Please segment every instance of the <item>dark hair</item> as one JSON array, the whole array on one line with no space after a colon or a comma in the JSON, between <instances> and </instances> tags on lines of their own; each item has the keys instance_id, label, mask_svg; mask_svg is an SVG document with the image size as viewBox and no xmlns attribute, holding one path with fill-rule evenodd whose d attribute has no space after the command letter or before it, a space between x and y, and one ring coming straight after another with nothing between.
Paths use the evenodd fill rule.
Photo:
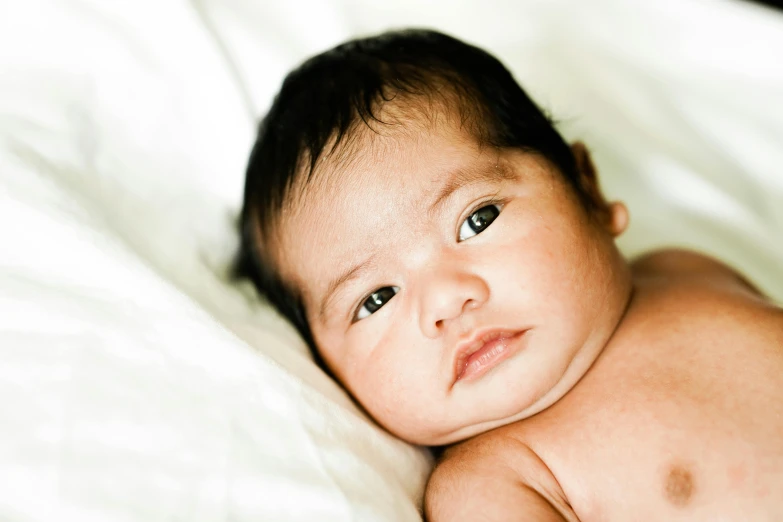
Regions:
<instances>
[{"instance_id":1,"label":"dark hair","mask_svg":"<svg viewBox=\"0 0 783 522\"><path fill-rule=\"evenodd\" d=\"M322 363L313 341L301 297L278 276L263 248L264 238L268 238L281 214L293 182L299 176L311 177L317 160L331 144L331 150L348 139L357 124L383 123L378 117L379 108L399 94L410 95L410 99L443 95L442 102L457 103L463 123L467 122L480 143L500 148L516 148L541 155L556 166L583 201L587 201L578 181L573 154L546 115L534 104L503 65L487 52L446 35L428 30L403 30L349 41L308 60L287 76L266 117L261 121L257 138L247 166L244 199L239 226L241 242L234 268L235 277L250 278L263 296L298 329L312 350L317 362Z\"/></svg>"}]
</instances>

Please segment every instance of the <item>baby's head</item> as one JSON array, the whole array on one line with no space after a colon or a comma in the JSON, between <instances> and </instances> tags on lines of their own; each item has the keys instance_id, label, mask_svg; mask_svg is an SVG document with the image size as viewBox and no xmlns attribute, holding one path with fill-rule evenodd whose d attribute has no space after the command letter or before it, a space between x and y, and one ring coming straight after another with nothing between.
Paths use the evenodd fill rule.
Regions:
<instances>
[{"instance_id":1,"label":"baby's head","mask_svg":"<svg viewBox=\"0 0 783 522\"><path fill-rule=\"evenodd\" d=\"M248 166L241 226L242 246L237 266L299 330L325 365L379 423L405 440L426 445L448 444L537 413L561 398L589 368L619 323L630 294L629 270L613 241L627 222L624 206L603 201L587 152L581 145L569 147L499 61L483 51L442 34L426 31L403 31L349 42L310 60L289 75L262 125Z\"/></svg>"}]
</instances>

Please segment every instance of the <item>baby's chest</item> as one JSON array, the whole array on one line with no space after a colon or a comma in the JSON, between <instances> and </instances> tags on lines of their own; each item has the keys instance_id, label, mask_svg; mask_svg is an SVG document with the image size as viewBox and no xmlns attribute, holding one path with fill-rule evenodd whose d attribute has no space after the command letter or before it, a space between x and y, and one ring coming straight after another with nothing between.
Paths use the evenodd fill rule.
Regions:
<instances>
[{"instance_id":1,"label":"baby's chest","mask_svg":"<svg viewBox=\"0 0 783 522\"><path fill-rule=\"evenodd\" d=\"M718 422L701 412L688 413L686 407L637 410L630 407L614 416L606 413L581 426L572 426L571 436L563 437L551 452L553 457L546 459L576 511L584 515L582 520L688 520L780 520L783 514L783 436L775 438L754 432L755 427L747 425L745 432L741 423ZM752 511L758 511L760 516L748 517ZM762 513L778 515L766 517Z\"/></svg>"},{"instance_id":2,"label":"baby's chest","mask_svg":"<svg viewBox=\"0 0 783 522\"><path fill-rule=\"evenodd\" d=\"M706 350L676 346L636 364L625 365L620 374L610 367L603 381L597 377L582 384L582 389L547 417L540 418L542 458L547 462L582 520L783 520L783 345L778 360L757 356L762 347L750 346L745 358L737 357L739 350L712 343L708 358Z\"/></svg>"}]
</instances>

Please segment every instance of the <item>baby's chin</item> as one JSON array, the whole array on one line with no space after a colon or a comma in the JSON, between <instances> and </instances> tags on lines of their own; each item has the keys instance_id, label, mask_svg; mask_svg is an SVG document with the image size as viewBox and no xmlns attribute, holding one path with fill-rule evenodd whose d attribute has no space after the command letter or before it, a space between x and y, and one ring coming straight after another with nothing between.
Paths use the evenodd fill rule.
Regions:
<instances>
[{"instance_id":1,"label":"baby's chin","mask_svg":"<svg viewBox=\"0 0 783 522\"><path fill-rule=\"evenodd\" d=\"M524 419L532 415L525 412L521 412L506 418L481 421L452 428L445 429L434 426L417 430L393 430L386 428L398 437L412 444L431 447L446 446L456 444L481 434Z\"/></svg>"},{"instance_id":2,"label":"baby's chin","mask_svg":"<svg viewBox=\"0 0 783 522\"><path fill-rule=\"evenodd\" d=\"M543 411L555 404L568 393L578 380L579 375L572 374L558 381L536 400L532 404L525 402L514 405L508 405L507 415L491 418L460 419L447 426L438 425L424 426L419 422L417 426L407 426L408 429L394 430L386 426L387 429L400 438L413 444L424 446L446 446L456 444L490 431L517 422L522 421ZM481 415L483 412L476 412Z\"/></svg>"}]
</instances>

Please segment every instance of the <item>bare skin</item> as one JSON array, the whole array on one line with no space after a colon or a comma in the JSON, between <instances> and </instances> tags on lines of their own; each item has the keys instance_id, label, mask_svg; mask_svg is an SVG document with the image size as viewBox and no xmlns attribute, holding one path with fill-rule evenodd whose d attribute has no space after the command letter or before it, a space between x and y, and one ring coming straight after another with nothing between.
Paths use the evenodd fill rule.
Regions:
<instances>
[{"instance_id":1,"label":"bare skin","mask_svg":"<svg viewBox=\"0 0 783 522\"><path fill-rule=\"evenodd\" d=\"M783 314L727 267L700 255L674 251L657 253L629 265L614 243L627 226L628 212L621 203L605 201L585 146L573 145L579 178L569 183L547 160L521 150L480 146L453 115L445 111L357 135L348 148L322 158L310 184L294 184L276 235L266 241L282 278L301 295L315 342L336 377L378 423L404 440L427 446L452 445L433 474L426 493L426 515L433 522L488 521L783 520Z\"/></svg>"},{"instance_id":2,"label":"bare skin","mask_svg":"<svg viewBox=\"0 0 783 522\"><path fill-rule=\"evenodd\" d=\"M727 267L697 254L669 250L648 256L632 264L635 291L618 330L583 379L554 405L535 416L495 429L448 449L431 479L425 498L428 520L567 520L596 521L671 520L780 520L783 515L783 365L783 311L770 304Z\"/></svg>"}]
</instances>

